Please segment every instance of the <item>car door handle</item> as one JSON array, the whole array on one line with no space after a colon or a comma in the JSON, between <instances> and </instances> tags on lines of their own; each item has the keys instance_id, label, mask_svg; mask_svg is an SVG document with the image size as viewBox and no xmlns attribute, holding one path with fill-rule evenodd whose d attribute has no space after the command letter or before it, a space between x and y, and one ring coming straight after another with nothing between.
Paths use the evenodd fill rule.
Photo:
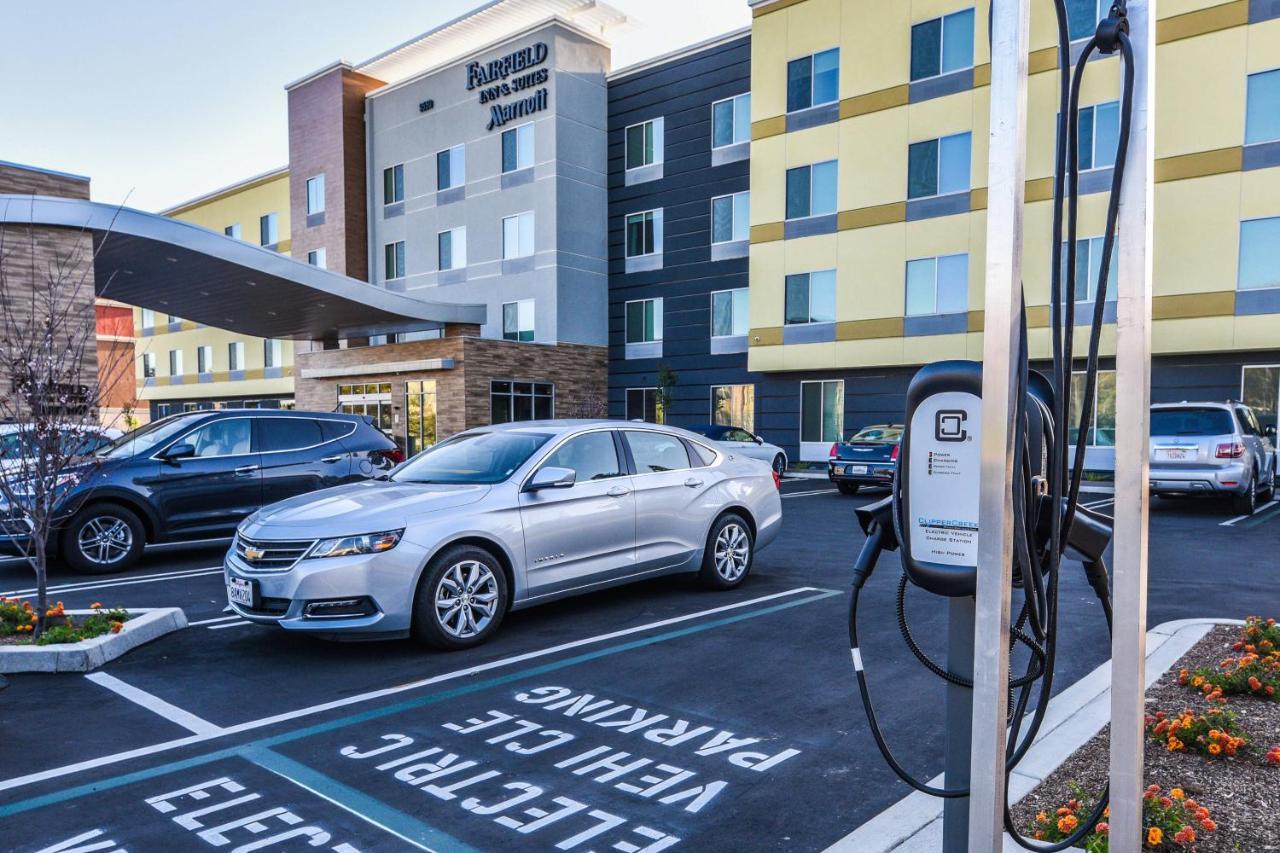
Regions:
<instances>
[{"instance_id":1,"label":"car door handle","mask_svg":"<svg viewBox=\"0 0 1280 853\"><path fill-rule=\"evenodd\" d=\"M703 485L703 480L695 478L689 478L684 481L684 486L691 488L697 488Z\"/></svg>"},{"instance_id":2,"label":"car door handle","mask_svg":"<svg viewBox=\"0 0 1280 853\"><path fill-rule=\"evenodd\" d=\"M244 476L249 475L259 470L259 465L248 465L246 466L241 466L234 469L235 476Z\"/></svg>"},{"instance_id":3,"label":"car door handle","mask_svg":"<svg viewBox=\"0 0 1280 853\"><path fill-rule=\"evenodd\" d=\"M614 486L607 491L606 494L611 497L622 497L630 494L630 490L620 486Z\"/></svg>"},{"instance_id":4,"label":"car door handle","mask_svg":"<svg viewBox=\"0 0 1280 853\"><path fill-rule=\"evenodd\" d=\"M320 461L327 464L332 464L339 461L344 457L341 455L331 455L333 456L323 457Z\"/></svg>"}]
</instances>

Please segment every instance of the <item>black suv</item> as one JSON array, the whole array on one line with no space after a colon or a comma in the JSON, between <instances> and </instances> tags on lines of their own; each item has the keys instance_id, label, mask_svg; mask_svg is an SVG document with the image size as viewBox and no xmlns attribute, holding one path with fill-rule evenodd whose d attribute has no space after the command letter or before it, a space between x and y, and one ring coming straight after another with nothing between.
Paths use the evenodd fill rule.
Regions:
<instances>
[{"instance_id":1,"label":"black suv","mask_svg":"<svg viewBox=\"0 0 1280 853\"><path fill-rule=\"evenodd\" d=\"M403 458L395 444L363 416L282 410L220 410L183 413L162 419L129 433L93 456L76 484L60 499L68 518L60 525L55 547L72 568L89 574L126 569L140 557L145 544L232 536L238 523L258 508L299 494L384 474Z\"/></svg>"}]
</instances>

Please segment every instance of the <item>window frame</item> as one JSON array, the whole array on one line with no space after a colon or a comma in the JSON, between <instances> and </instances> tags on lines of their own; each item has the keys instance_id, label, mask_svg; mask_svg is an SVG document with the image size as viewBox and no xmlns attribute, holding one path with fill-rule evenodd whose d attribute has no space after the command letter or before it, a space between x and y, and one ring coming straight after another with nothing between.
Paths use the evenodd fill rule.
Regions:
<instances>
[{"instance_id":1,"label":"window frame","mask_svg":"<svg viewBox=\"0 0 1280 853\"><path fill-rule=\"evenodd\" d=\"M264 338L263 341L264 368L275 368L283 366L283 343L280 339ZM281 363L274 363L278 360Z\"/></svg>"},{"instance_id":2,"label":"window frame","mask_svg":"<svg viewBox=\"0 0 1280 853\"><path fill-rule=\"evenodd\" d=\"M709 423L718 426L730 426L738 428L755 436L755 383L751 382L744 383L732 383L710 384L709 389ZM738 388L750 390L751 424L746 426L742 423L728 424L719 424L716 419L716 391L721 388L734 389Z\"/></svg>"},{"instance_id":3,"label":"window frame","mask_svg":"<svg viewBox=\"0 0 1280 853\"><path fill-rule=\"evenodd\" d=\"M1271 75L1275 75L1276 85L1276 102L1273 107L1275 111L1280 111L1280 67L1276 67L1246 74L1245 89L1245 119L1244 146L1259 145L1280 142L1280 122L1277 122L1276 134L1269 137L1250 141L1249 136L1250 98L1249 94L1250 82L1256 78L1261 78Z\"/></svg>"},{"instance_id":4,"label":"window frame","mask_svg":"<svg viewBox=\"0 0 1280 853\"><path fill-rule=\"evenodd\" d=\"M197 361L197 374L209 374L214 372L213 360L214 356L213 348L212 344L201 344L196 347Z\"/></svg>"},{"instance_id":5,"label":"window frame","mask_svg":"<svg viewBox=\"0 0 1280 853\"><path fill-rule=\"evenodd\" d=\"M509 174L533 167L536 163L536 155L535 146L536 138L533 120L502 131L500 135L500 174ZM529 162L523 165L519 162L521 149L519 132L526 129L532 138L529 144ZM506 168L506 160L505 155L506 149L505 140L510 133L515 141L515 163L511 169Z\"/></svg>"},{"instance_id":6,"label":"window frame","mask_svg":"<svg viewBox=\"0 0 1280 853\"><path fill-rule=\"evenodd\" d=\"M1241 220L1238 232L1237 276L1236 293L1275 291L1280 290L1280 274L1275 275L1274 283L1259 286L1241 287L1241 277L1244 271L1245 241L1246 225L1253 223L1272 222L1275 228L1280 232L1280 215L1274 216L1253 217ZM1276 257L1280 260L1280 242L1270 242L1264 240L1260 241L1270 248Z\"/></svg>"},{"instance_id":7,"label":"window frame","mask_svg":"<svg viewBox=\"0 0 1280 853\"><path fill-rule=\"evenodd\" d=\"M624 215L624 257L628 259L650 257L661 255L663 250L662 227L662 215L663 207L630 212ZM652 216L652 246L650 251L631 255L629 237L631 220L636 217L642 217L646 215Z\"/></svg>"},{"instance_id":8,"label":"window frame","mask_svg":"<svg viewBox=\"0 0 1280 853\"><path fill-rule=\"evenodd\" d=\"M323 172L305 179L306 195L306 214L309 216L325 212L325 177ZM313 206L313 203L318 200L318 207Z\"/></svg>"},{"instance_id":9,"label":"window frame","mask_svg":"<svg viewBox=\"0 0 1280 853\"><path fill-rule=\"evenodd\" d=\"M1077 43L1085 41L1093 36L1096 31L1097 25L1102 19L1104 15L1108 13L1112 0L1094 0L1095 10L1095 16L1088 31L1078 36L1070 33L1071 28L1070 23L1070 7L1067 8L1068 18L1068 36L1071 43Z\"/></svg>"},{"instance_id":10,"label":"window frame","mask_svg":"<svg viewBox=\"0 0 1280 853\"><path fill-rule=\"evenodd\" d=\"M750 189L732 193L724 194L712 197L710 201L710 232L712 245L721 245L748 240L750 226L749 221ZM722 199L730 199L730 238L726 240L716 240L716 202ZM738 215L737 204L738 197L745 197L747 207L745 211L742 236L737 236Z\"/></svg>"},{"instance_id":11,"label":"window frame","mask_svg":"<svg viewBox=\"0 0 1280 853\"><path fill-rule=\"evenodd\" d=\"M836 298L838 291L838 279L834 268L808 271L801 273L784 274L784 326L803 326L832 323L836 322ZM832 300L833 315L831 319L813 319L813 275L831 272L832 289ZM788 319L786 307L787 297L787 286L789 279L805 276L806 280L806 295L807 315L809 319L803 322L794 322Z\"/></svg>"},{"instance_id":12,"label":"window frame","mask_svg":"<svg viewBox=\"0 0 1280 853\"><path fill-rule=\"evenodd\" d=\"M260 245L264 247L275 245L279 243L278 220L278 215L275 211L260 215L259 219L260 227ZM266 238L270 236L270 241Z\"/></svg>"},{"instance_id":13,"label":"window frame","mask_svg":"<svg viewBox=\"0 0 1280 853\"><path fill-rule=\"evenodd\" d=\"M664 297L650 297L638 299L628 300L624 303L624 344L643 344L658 343L664 341ZM654 337L650 339L630 340L630 323L631 305L653 305L651 316L648 312L642 319L642 327L647 328L652 325Z\"/></svg>"},{"instance_id":14,"label":"window frame","mask_svg":"<svg viewBox=\"0 0 1280 853\"><path fill-rule=\"evenodd\" d=\"M437 232L437 272L444 272L463 269L467 266L467 252L466 225L442 230ZM444 238L447 234L449 238L449 266L444 266ZM459 244L461 248L461 263L457 263L457 257ZM457 239L460 232L461 240Z\"/></svg>"},{"instance_id":15,"label":"window frame","mask_svg":"<svg viewBox=\"0 0 1280 853\"><path fill-rule=\"evenodd\" d=\"M1094 252L1095 240L1098 248L1097 259L1100 263L1103 239L1105 235L1095 235L1087 237L1078 237L1076 243L1085 243L1085 272L1086 298L1076 298L1076 282L1067 281L1066 274L1067 241L1063 241L1061 279L1069 288L1076 305L1091 305L1096 301L1098 280L1097 271L1094 266ZM1113 249L1111 262L1113 275L1108 275L1108 292L1107 303L1117 302L1118 266L1119 253L1117 244ZM1078 245L1076 252L1076 262L1077 274L1080 269L1081 250Z\"/></svg>"},{"instance_id":16,"label":"window frame","mask_svg":"<svg viewBox=\"0 0 1280 853\"><path fill-rule=\"evenodd\" d=\"M799 442L801 446L806 444L821 445L841 441L844 435L845 379L819 379L800 381L799 420ZM838 420L836 427L836 435L834 439L826 438L823 432L824 424L819 428L820 436L816 439L805 439L804 434L805 427L804 408L804 388L808 385L818 385L821 389L821 399L823 408L826 402L825 385L836 385L839 389L838 403L836 413ZM820 423L825 421L820 412Z\"/></svg>"},{"instance_id":17,"label":"window frame","mask_svg":"<svg viewBox=\"0 0 1280 853\"><path fill-rule=\"evenodd\" d=\"M655 117L631 124L626 126L623 131L624 149L624 171L632 171L664 163L665 128L664 115ZM652 127L652 133L647 141L652 150L652 160L634 166L630 165L631 141L631 129L638 128Z\"/></svg>"},{"instance_id":18,"label":"window frame","mask_svg":"<svg viewBox=\"0 0 1280 853\"><path fill-rule=\"evenodd\" d=\"M307 263L319 269L327 269L327 253L325 247L318 247L307 252Z\"/></svg>"},{"instance_id":19,"label":"window frame","mask_svg":"<svg viewBox=\"0 0 1280 853\"><path fill-rule=\"evenodd\" d=\"M910 42L908 78L910 83L915 83L936 79L940 77L969 70L975 67L976 29L976 8L971 6L912 23L910 27ZM939 22L939 31L937 53L939 71L934 74L918 77L911 76L910 70L914 63L914 35L917 28L935 22ZM947 37L947 20L966 14L971 17L970 52L968 64L948 70L944 67Z\"/></svg>"},{"instance_id":20,"label":"window frame","mask_svg":"<svg viewBox=\"0 0 1280 853\"><path fill-rule=\"evenodd\" d=\"M237 341L228 342L228 370L233 371L245 370L245 346L243 341Z\"/></svg>"},{"instance_id":21,"label":"window frame","mask_svg":"<svg viewBox=\"0 0 1280 853\"><path fill-rule=\"evenodd\" d=\"M1114 441L1110 444L1097 444L1099 408L1100 397L1096 389L1103 376L1109 376L1114 387L1116 370L1098 369L1095 379L1095 391L1092 423L1086 428L1086 448L1109 449L1114 450L1116 446ZM1084 377L1088 374L1086 370L1072 370L1071 375L1073 408L1083 401L1083 380L1080 389L1074 388L1076 376ZM1068 433L1070 445L1074 447L1078 439L1078 431L1080 427L1075 425L1077 420L1078 412L1070 412L1068 416ZM1114 436L1116 414L1114 409L1111 413L1112 424L1111 429ZM1093 437L1093 441L1089 441L1089 436Z\"/></svg>"},{"instance_id":22,"label":"window frame","mask_svg":"<svg viewBox=\"0 0 1280 853\"><path fill-rule=\"evenodd\" d=\"M240 222L235 222L224 227L224 236L230 237L234 239L241 239L241 235L242 231Z\"/></svg>"},{"instance_id":23,"label":"window frame","mask_svg":"<svg viewBox=\"0 0 1280 853\"><path fill-rule=\"evenodd\" d=\"M404 172L404 163L399 163L383 168L383 207L403 201L405 195ZM386 197L389 184L392 191L391 198Z\"/></svg>"},{"instance_id":24,"label":"window frame","mask_svg":"<svg viewBox=\"0 0 1280 853\"><path fill-rule=\"evenodd\" d=\"M536 254L536 220L535 211L531 209L502 217L501 222L502 260L512 260L525 257L531 257ZM517 253L508 255L507 232L507 224L508 220L516 220L516 227ZM521 251L523 244L521 222L524 217L528 217L532 224L530 228L530 244L527 252Z\"/></svg>"},{"instance_id":25,"label":"window frame","mask_svg":"<svg viewBox=\"0 0 1280 853\"><path fill-rule=\"evenodd\" d=\"M537 417L537 400L542 399L549 399L551 408L546 419L554 419L555 415L556 391L555 383L542 380L515 379L511 378L490 377L490 421L492 426L498 424L493 419L493 401L495 396L506 396L509 401L509 412L513 414L515 407L514 403L518 395L515 390L516 384L529 384L531 388L530 398L533 417L526 420L518 420L514 418L500 423L522 423L545 419ZM494 385L505 383L510 386L510 390L506 392L495 392ZM549 395L537 393L538 386L549 386L551 390Z\"/></svg>"},{"instance_id":26,"label":"window frame","mask_svg":"<svg viewBox=\"0 0 1280 853\"><path fill-rule=\"evenodd\" d=\"M465 143L461 143L438 151L435 155L436 175L436 192L459 188L466 185L466 160ZM444 154L448 156L447 186L441 186L441 178L443 173L441 169L441 158ZM455 160L457 161L456 170L461 172L460 179L455 184Z\"/></svg>"},{"instance_id":27,"label":"window frame","mask_svg":"<svg viewBox=\"0 0 1280 853\"><path fill-rule=\"evenodd\" d=\"M654 386L637 386L624 389L624 420L658 424L665 424L665 413L659 403L658 398L658 388ZM633 393L642 394L640 418L632 417L631 397ZM649 400L652 395L654 410L654 420L650 421L646 418Z\"/></svg>"},{"instance_id":28,"label":"window frame","mask_svg":"<svg viewBox=\"0 0 1280 853\"><path fill-rule=\"evenodd\" d=\"M728 147L750 141L750 107L751 91L712 101L711 106L711 146L713 150ZM717 105L730 103L732 123L731 136L731 142L716 144L715 139L715 116ZM743 100L747 101L747 118L745 132L743 138L739 140L738 115L738 103Z\"/></svg>"},{"instance_id":29,"label":"window frame","mask_svg":"<svg viewBox=\"0 0 1280 853\"><path fill-rule=\"evenodd\" d=\"M157 377L157 361L155 352L144 352L141 359L142 363L142 369L143 379Z\"/></svg>"},{"instance_id":30,"label":"window frame","mask_svg":"<svg viewBox=\"0 0 1280 853\"><path fill-rule=\"evenodd\" d=\"M919 140L908 144L907 201L915 201L956 195L973 191L973 164L972 131L961 131L933 138ZM943 169L944 159L942 149L944 141L968 136L968 168L965 188L943 192ZM933 143L936 148L934 178L934 193L915 196L911 196L911 174L910 151L920 145Z\"/></svg>"},{"instance_id":31,"label":"window frame","mask_svg":"<svg viewBox=\"0 0 1280 853\"><path fill-rule=\"evenodd\" d=\"M838 187L839 173L838 159L831 159L785 169L784 174L784 220L791 222L822 216L829 216L834 215L839 211L838 194ZM814 212L815 183L813 172L818 167L824 167L830 164L834 170L835 192L832 199L832 207L831 211ZM805 169L808 173L808 185L807 212L797 216L790 216L787 207L789 192L790 175Z\"/></svg>"},{"instance_id":32,"label":"window frame","mask_svg":"<svg viewBox=\"0 0 1280 853\"><path fill-rule=\"evenodd\" d=\"M504 340L523 342L532 342L536 340L536 326L535 299L522 299L502 303L502 336ZM516 328L512 337L507 328L507 306L514 306L516 317ZM524 324L521 318L526 304L528 308L528 315L529 325L527 330L523 328ZM527 331L528 338L524 337Z\"/></svg>"},{"instance_id":33,"label":"window frame","mask_svg":"<svg viewBox=\"0 0 1280 853\"><path fill-rule=\"evenodd\" d=\"M405 260L406 262L405 240L399 240L384 244L384 281L400 280L406 277Z\"/></svg>"},{"instance_id":34,"label":"window frame","mask_svg":"<svg viewBox=\"0 0 1280 853\"><path fill-rule=\"evenodd\" d=\"M786 114L792 114L816 107L839 102L840 98L839 90L840 50L838 45L831 48L796 57L787 61L785 68L785 92L787 109ZM836 60L835 71L836 84L834 96L830 100L816 101L814 93L815 85L815 69L817 57L835 53ZM791 107L791 68L794 63L801 62L807 59L809 61L808 80L808 103L803 106Z\"/></svg>"},{"instance_id":35,"label":"window frame","mask_svg":"<svg viewBox=\"0 0 1280 853\"><path fill-rule=\"evenodd\" d=\"M954 252L946 254L907 259L904 270L904 293L903 318L951 316L968 312L969 252ZM940 274L943 259L964 258L965 278L965 306L955 311L939 311ZM933 312L909 312L910 300L911 265L927 261L933 262L932 292L933 296Z\"/></svg>"},{"instance_id":36,"label":"window frame","mask_svg":"<svg viewBox=\"0 0 1280 853\"><path fill-rule=\"evenodd\" d=\"M739 288L724 288L711 291L709 295L711 316L709 337L713 339L722 339L746 336L750 333L749 310L750 287L741 287ZM734 296L739 293L746 294L747 303L746 310L748 315L745 321L745 330L741 333L731 331L728 335L716 334L716 296L725 294L729 300L730 314L730 329L732 330L736 325L737 314L734 303Z\"/></svg>"}]
</instances>

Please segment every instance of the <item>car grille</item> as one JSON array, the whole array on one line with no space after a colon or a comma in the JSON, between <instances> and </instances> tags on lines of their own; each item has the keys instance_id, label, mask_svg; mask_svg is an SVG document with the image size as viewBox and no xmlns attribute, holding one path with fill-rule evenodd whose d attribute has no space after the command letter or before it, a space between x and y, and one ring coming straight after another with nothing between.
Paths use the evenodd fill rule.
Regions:
<instances>
[{"instance_id":1,"label":"car grille","mask_svg":"<svg viewBox=\"0 0 1280 853\"><path fill-rule=\"evenodd\" d=\"M265 573L286 571L293 567L314 544L314 540L296 540L290 541L258 540L237 536L234 545L234 550L239 559L254 572Z\"/></svg>"}]
</instances>

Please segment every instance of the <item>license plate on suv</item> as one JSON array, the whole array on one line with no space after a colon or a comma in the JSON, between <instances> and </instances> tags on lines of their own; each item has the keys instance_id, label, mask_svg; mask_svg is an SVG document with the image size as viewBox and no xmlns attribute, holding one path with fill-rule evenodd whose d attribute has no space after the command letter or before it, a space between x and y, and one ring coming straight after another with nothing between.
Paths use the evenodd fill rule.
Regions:
<instances>
[{"instance_id":1,"label":"license plate on suv","mask_svg":"<svg viewBox=\"0 0 1280 853\"><path fill-rule=\"evenodd\" d=\"M252 581L230 576L227 583L228 598L231 603L250 608L254 607L254 585Z\"/></svg>"},{"instance_id":2,"label":"license plate on suv","mask_svg":"<svg viewBox=\"0 0 1280 853\"><path fill-rule=\"evenodd\" d=\"M1174 446L1157 448L1157 457L1161 459L1170 460L1182 460L1194 458L1195 452L1195 448Z\"/></svg>"},{"instance_id":3,"label":"license plate on suv","mask_svg":"<svg viewBox=\"0 0 1280 853\"><path fill-rule=\"evenodd\" d=\"M868 471L868 466L864 465L846 465L844 473L847 475L865 475Z\"/></svg>"}]
</instances>

